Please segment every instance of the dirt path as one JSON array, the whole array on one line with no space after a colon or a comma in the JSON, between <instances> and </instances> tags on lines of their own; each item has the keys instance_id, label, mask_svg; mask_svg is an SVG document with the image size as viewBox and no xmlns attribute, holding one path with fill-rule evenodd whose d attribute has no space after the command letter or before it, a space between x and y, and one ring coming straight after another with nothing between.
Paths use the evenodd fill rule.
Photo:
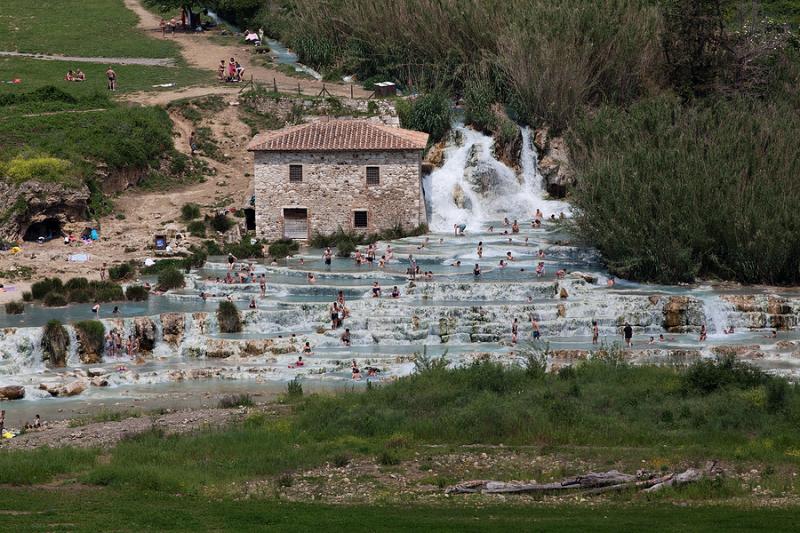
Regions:
<instances>
[{"instance_id":1,"label":"dirt path","mask_svg":"<svg viewBox=\"0 0 800 533\"><path fill-rule=\"evenodd\" d=\"M272 86L273 82L281 92L297 92L298 88L303 95L318 95L323 87L323 82L290 76L279 71L256 64L251 53L254 48L243 45L225 46L211 41L205 33L176 33L170 34L165 38L174 40L180 45L183 56L190 65L212 71L216 73L220 60L235 57L245 68L245 79L252 77L255 81ZM124 0L127 7L139 16L139 28L149 32L159 32L160 18L144 8L138 0ZM329 93L339 96L350 97L351 86L334 82L324 82L324 86ZM357 98L366 98L372 93L358 86L353 86L353 96Z\"/></svg>"},{"instance_id":2,"label":"dirt path","mask_svg":"<svg viewBox=\"0 0 800 533\"><path fill-rule=\"evenodd\" d=\"M284 406L268 404L260 407L231 409L192 409L151 416L143 415L116 421L86 423L80 426L81 419L75 419L70 427L71 420L65 420L48 423L41 430L32 430L13 439L3 439L0 443L0 449L30 449L44 446L53 447L69 446L74 447L109 447L127 437L154 429L161 430L168 434L177 434L186 433L209 427L223 427L241 420L250 413L257 412L272 416L288 411Z\"/></svg>"},{"instance_id":3,"label":"dirt path","mask_svg":"<svg viewBox=\"0 0 800 533\"><path fill-rule=\"evenodd\" d=\"M74 62L128 65L160 66L175 67L175 60L170 58L127 58L105 57L92 57L70 56L54 55L35 53L26 53L11 51L0 51L0 56L23 57L42 60Z\"/></svg>"}]
</instances>

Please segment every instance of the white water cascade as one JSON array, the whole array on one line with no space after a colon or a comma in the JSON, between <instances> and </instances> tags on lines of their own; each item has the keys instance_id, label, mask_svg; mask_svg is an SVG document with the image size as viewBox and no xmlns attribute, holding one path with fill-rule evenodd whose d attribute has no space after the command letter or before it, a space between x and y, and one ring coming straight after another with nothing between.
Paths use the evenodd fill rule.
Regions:
<instances>
[{"instance_id":1,"label":"white water cascade","mask_svg":"<svg viewBox=\"0 0 800 533\"><path fill-rule=\"evenodd\" d=\"M494 152L494 138L460 125L455 127L445 150L443 165L425 178L424 184L426 199L431 211L430 227L435 232L451 232L454 224L466 223L468 231L477 231L487 224L504 218L524 220L530 220L538 208L548 217L552 214L569 213L570 206L564 202L546 199L537 165L538 156L532 142L529 128L521 129L522 141L519 173L496 158Z\"/></svg>"}]
</instances>

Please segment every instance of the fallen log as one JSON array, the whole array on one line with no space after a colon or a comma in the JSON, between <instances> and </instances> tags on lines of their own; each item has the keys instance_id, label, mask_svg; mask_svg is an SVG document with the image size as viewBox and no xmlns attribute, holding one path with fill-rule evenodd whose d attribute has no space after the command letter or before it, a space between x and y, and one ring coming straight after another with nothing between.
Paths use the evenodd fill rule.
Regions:
<instances>
[{"instance_id":1,"label":"fallen log","mask_svg":"<svg viewBox=\"0 0 800 533\"><path fill-rule=\"evenodd\" d=\"M634 475L622 473L616 470L598 473L592 472L584 475L567 478L560 481L548 483L534 483L506 482L487 480L471 480L449 487L445 490L445 494L468 494L472 493L493 494L518 493L548 493L575 490L586 496L633 489L645 492L654 492L670 486L675 486L695 482L705 477L718 474L717 461L709 461L703 469L691 468L681 473L670 473L658 476L653 473L641 471Z\"/></svg>"}]
</instances>

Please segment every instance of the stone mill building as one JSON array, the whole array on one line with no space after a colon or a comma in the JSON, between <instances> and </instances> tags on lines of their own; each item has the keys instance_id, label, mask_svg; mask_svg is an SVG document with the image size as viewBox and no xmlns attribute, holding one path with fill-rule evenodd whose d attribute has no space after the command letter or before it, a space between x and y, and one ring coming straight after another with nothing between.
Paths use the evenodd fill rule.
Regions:
<instances>
[{"instance_id":1,"label":"stone mill building","mask_svg":"<svg viewBox=\"0 0 800 533\"><path fill-rule=\"evenodd\" d=\"M257 237L269 240L282 238L307 239L316 232L328 234L340 227L346 231L374 232L400 224L409 229L427 221L422 189L421 174L422 154L428 139L427 134L364 120L324 120L289 127L256 135L247 148L254 153L255 218Z\"/></svg>"}]
</instances>

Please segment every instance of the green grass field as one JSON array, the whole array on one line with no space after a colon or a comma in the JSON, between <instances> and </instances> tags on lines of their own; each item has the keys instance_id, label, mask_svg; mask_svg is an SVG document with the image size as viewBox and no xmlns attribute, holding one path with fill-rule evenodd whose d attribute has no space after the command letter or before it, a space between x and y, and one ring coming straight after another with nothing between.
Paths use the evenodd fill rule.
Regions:
<instances>
[{"instance_id":1,"label":"green grass field","mask_svg":"<svg viewBox=\"0 0 800 533\"><path fill-rule=\"evenodd\" d=\"M413 376L362 392L345 392L331 396L287 397L294 411L279 415L251 414L241 423L224 428L200 430L192 434L167 436L157 429L125 439L109 450L60 448L0 453L0 514L5 528L23 530L253 530L269 526L283 530L302 530L322 526L325 530L372 531L376 530L495 531L554 530L564 531L791 530L797 508L765 508L754 488L796 503L797 436L800 390L746 367L703 363L684 370L665 367L631 367L603 360L557 374L542 374L533 367L508 369L487 362L449 371L433 365ZM291 503L283 488L307 479L306 469L372 459L384 475L416 468L425 471L448 456L465 454L467 449L514 455L515 460L478 474L482 479L550 481L585 472L585 460L602 469L676 471L714 456L725 463L725 477L649 494L620 492L579 505L566 497L539 500L458 495L446 499L414 493L397 494L377 477L368 476L374 504ZM419 480L411 483L445 486L477 475L450 465L439 470L439 482ZM550 471L533 466L540 454L559 457ZM264 489L246 497L249 482L261 483ZM754 470L762 472L758 480L747 481L740 475ZM480 446L502 442L503 448ZM480 443L477 449L462 446Z\"/></svg>"},{"instance_id":2,"label":"green grass field","mask_svg":"<svg viewBox=\"0 0 800 533\"><path fill-rule=\"evenodd\" d=\"M57 490L24 490L4 487L0 508L1 529L12 531L252 531L260 530L291 531L430 531L444 532L501 531L617 532L622 531L796 531L797 508L752 508L737 506L678 507L664 504L623 506L601 505L596 507L544 504L532 506L493 504L478 507L454 502L437 506L409 505L383 506L304 504L264 500L220 500L145 492L76 487Z\"/></svg>"},{"instance_id":3,"label":"green grass field","mask_svg":"<svg viewBox=\"0 0 800 533\"><path fill-rule=\"evenodd\" d=\"M98 91L102 92L107 91L105 71L109 65L90 63L73 63L22 58L0 57L0 81L6 82L18 78L23 81L19 84L0 84L0 94L8 92L27 92L45 85L54 85L76 96L90 95ZM172 90L213 82L214 74L202 70L186 67L162 67L134 65L115 65L114 69L117 74L118 84L118 93L145 91ZM88 76L85 82L65 82L64 77L69 69L80 69ZM153 85L175 83L174 87L167 89L154 88Z\"/></svg>"},{"instance_id":4,"label":"green grass field","mask_svg":"<svg viewBox=\"0 0 800 533\"><path fill-rule=\"evenodd\" d=\"M4 0L0 4L0 50L94 57L120 57L179 58L178 45L167 39L161 39L159 34L147 35L137 28L138 17L124 6L123 0L60 0L45 2L38 2L30 0Z\"/></svg>"}]
</instances>

